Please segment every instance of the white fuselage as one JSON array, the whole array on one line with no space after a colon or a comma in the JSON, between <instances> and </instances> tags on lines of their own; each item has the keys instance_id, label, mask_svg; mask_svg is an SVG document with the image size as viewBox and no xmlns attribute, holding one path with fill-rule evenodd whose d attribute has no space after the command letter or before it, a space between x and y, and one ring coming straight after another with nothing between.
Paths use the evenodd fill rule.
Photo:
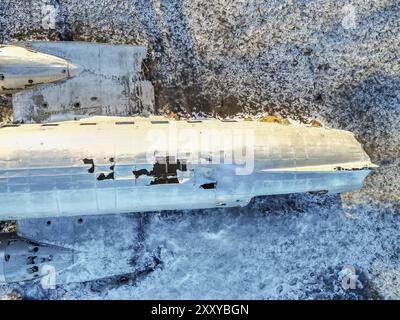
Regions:
<instances>
[{"instance_id":1,"label":"white fuselage","mask_svg":"<svg viewBox=\"0 0 400 320\"><path fill-rule=\"evenodd\" d=\"M0 128L0 219L17 219L27 217L35 217L137 212L159 210L209 208L221 206L244 206L255 196L319 191L338 192L350 191L361 187L364 179L374 166L367 155L351 133L339 130L251 121L225 121L215 120L189 121L170 121L163 119L104 117L95 117L87 119L50 124L30 124Z\"/></svg>"}]
</instances>

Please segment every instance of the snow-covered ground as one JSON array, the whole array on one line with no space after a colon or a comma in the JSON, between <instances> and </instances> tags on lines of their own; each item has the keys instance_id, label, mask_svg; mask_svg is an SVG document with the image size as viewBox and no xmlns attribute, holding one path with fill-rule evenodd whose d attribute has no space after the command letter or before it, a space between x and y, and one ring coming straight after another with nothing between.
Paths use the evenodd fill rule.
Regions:
<instances>
[{"instance_id":1,"label":"snow-covered ground","mask_svg":"<svg viewBox=\"0 0 400 320\"><path fill-rule=\"evenodd\" d=\"M250 115L276 112L294 119L302 120L317 117L328 126L353 131L374 162L382 167L368 177L363 188L359 191L339 196L311 196L297 195L257 199L247 208L143 214L142 255L157 256L157 262L127 277L59 286L56 290L44 290L37 284L0 286L0 297L15 291L23 297L36 298L104 299L111 298L346 298L400 298L399 246L400 206L400 5L397 0L274 0L266 2L216 0L212 2L201 0L54 0L32 1L28 6L25 0L0 0L0 41L36 39L97 41L116 43L144 44L150 48L145 75L155 86L157 108L160 113L171 111L183 114L211 114L219 116ZM342 279L347 273L342 269L346 265L358 275L357 290L343 289ZM48 13L42 5L54 7L55 24L49 28L42 20Z\"/></svg>"}]
</instances>

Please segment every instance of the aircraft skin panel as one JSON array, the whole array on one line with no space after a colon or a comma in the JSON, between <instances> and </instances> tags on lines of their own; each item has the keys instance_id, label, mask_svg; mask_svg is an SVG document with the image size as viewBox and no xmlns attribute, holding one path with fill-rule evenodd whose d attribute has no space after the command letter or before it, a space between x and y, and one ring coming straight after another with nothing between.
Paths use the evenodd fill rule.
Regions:
<instances>
[{"instance_id":1,"label":"aircraft skin panel","mask_svg":"<svg viewBox=\"0 0 400 320\"><path fill-rule=\"evenodd\" d=\"M31 51L22 47L6 45L0 45L0 73L2 76L0 82L0 93L10 94L33 86L39 84L45 84L68 79L75 75L78 71L76 66L62 58L43 53Z\"/></svg>"},{"instance_id":2,"label":"aircraft skin panel","mask_svg":"<svg viewBox=\"0 0 400 320\"><path fill-rule=\"evenodd\" d=\"M56 283L64 283L77 282L131 273L135 270L135 264L141 253L141 245L132 245L140 242L140 221L131 215L99 215L68 217L61 217L22 219L18 221L17 235L25 239L34 239L37 245L42 244L36 255L42 252L44 243L49 247L63 248L68 251L59 250L51 252L54 257L51 263L57 273L55 279ZM13 264L14 270L7 269L9 275L15 276L16 271L24 271L31 266ZM13 258L15 253L8 249L7 253ZM73 258L64 265L65 257ZM0 243L0 257L2 252ZM42 275L40 268L38 274ZM28 251L27 256L32 255ZM72 257L66 254L72 253ZM42 257L47 253L43 252ZM0 278L2 273L0 268Z\"/></svg>"},{"instance_id":3,"label":"aircraft skin panel","mask_svg":"<svg viewBox=\"0 0 400 320\"><path fill-rule=\"evenodd\" d=\"M0 128L0 217L7 219L35 217L137 212L169 209L173 210L246 205L253 196L305 192L337 192L350 191L361 187L364 179L374 166L352 134L339 130L243 121L227 122L216 120L205 120L195 125L187 121L169 121L164 118L93 117L76 121L59 122L51 126L32 124Z\"/></svg>"},{"instance_id":4,"label":"aircraft skin panel","mask_svg":"<svg viewBox=\"0 0 400 320\"><path fill-rule=\"evenodd\" d=\"M139 114L146 115L154 111L154 90L150 82L141 80L140 73L142 62L147 53L147 49L141 46L117 45L77 42L25 42L0 46L0 93L13 93L13 121L26 123L37 122L47 122L79 118L95 115L123 116Z\"/></svg>"},{"instance_id":5,"label":"aircraft skin panel","mask_svg":"<svg viewBox=\"0 0 400 320\"><path fill-rule=\"evenodd\" d=\"M36 41L32 42L23 42L17 43L17 45L64 59L73 61L79 65L85 65L85 68L95 73L103 73L112 74L116 76L124 76L129 68L134 68L133 72L138 72L141 68L141 61L146 55L147 51L146 47L125 45L113 45L97 43L93 43L74 41L63 42L63 41L52 42L46 41ZM118 64L122 68L117 68L114 64Z\"/></svg>"},{"instance_id":6,"label":"aircraft skin panel","mask_svg":"<svg viewBox=\"0 0 400 320\"><path fill-rule=\"evenodd\" d=\"M250 199L255 196L295 193L326 190L332 193L350 191L361 187L364 180L370 170L358 170L356 171L324 172L270 173L256 173L245 176L238 176L230 180L225 178L218 180L215 189L205 190L195 184L167 184L151 186L147 185L127 187L120 187L118 183L114 181L108 188L88 188L78 184L72 189L66 189L54 187L47 190L17 190L10 187L9 192L0 192L0 200L2 204L1 217L7 219L15 219L31 217L42 217L96 214L142 212L147 211L191 209L196 208L210 208L218 206L219 202L224 202L237 199ZM248 204L246 203L231 203L235 206Z\"/></svg>"},{"instance_id":7,"label":"aircraft skin panel","mask_svg":"<svg viewBox=\"0 0 400 320\"><path fill-rule=\"evenodd\" d=\"M174 126L167 124L153 124L149 121L134 117L129 119L137 119L135 124L119 125L124 118L104 117L94 117L76 121L70 121L62 122L49 126L38 124L23 125L23 131L17 127L4 127L0 129L1 161L14 161L18 160L19 164L12 164L12 166L21 166L40 167L44 161L51 160L52 166L68 166L72 163L80 165L80 159L87 158L95 159L106 165L109 159L121 155L122 157L146 159L146 155L150 153L149 148L158 147L159 151L166 152L171 147L178 153L182 153L194 151L207 153L219 146L223 152L224 141L220 140L217 146L203 144L201 140L207 128L200 126L188 128L186 121L177 121ZM370 162L369 158L352 134L345 131L331 129L311 128L296 126L284 126L273 124L262 124L255 122L250 126L245 122L238 122L225 127L231 133L238 129L245 136L247 129L254 138L255 160L259 160L258 156L270 160L287 160L292 161L306 159L312 165L319 165L331 163L343 164L347 163ZM220 129L218 120L205 120L216 126L209 129L210 136L219 135ZM238 146L233 145L233 149L244 150L248 144L244 137ZM306 139L298 139L300 129L300 134L306 135ZM228 142L235 142L234 136L230 136ZM300 158L295 158L298 153ZM259 128L264 126L268 128Z\"/></svg>"}]
</instances>

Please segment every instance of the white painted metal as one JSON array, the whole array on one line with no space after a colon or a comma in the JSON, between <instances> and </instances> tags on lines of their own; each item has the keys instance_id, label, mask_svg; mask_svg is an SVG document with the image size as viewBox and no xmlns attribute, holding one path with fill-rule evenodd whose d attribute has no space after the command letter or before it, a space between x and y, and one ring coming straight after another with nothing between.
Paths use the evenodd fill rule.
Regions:
<instances>
[{"instance_id":1,"label":"white painted metal","mask_svg":"<svg viewBox=\"0 0 400 320\"><path fill-rule=\"evenodd\" d=\"M227 122L216 120L204 120L200 122L178 121L150 118L94 117L77 121L69 121L51 125L29 124L16 127L2 127L0 131L0 217L11 219L34 217L134 212L169 209L187 209L245 205L253 196L326 190L332 192L350 191L360 187L370 168L374 166L367 155L351 133L339 130L247 121ZM132 171L145 170L151 173L158 155L174 156L182 161L187 161L187 170L175 171L179 183L154 184L155 175L150 174L134 175ZM230 162L226 159L240 151L248 154L247 163ZM108 176L112 171L114 175L111 179L99 180L100 175ZM233 145L216 144L223 137ZM204 189L201 185L216 183L216 188ZM223 155L218 163L214 162L216 153ZM93 161L94 165L84 163L84 159ZM215 144L198 143L202 139ZM250 142L244 137L252 137Z\"/></svg>"},{"instance_id":2,"label":"white painted metal","mask_svg":"<svg viewBox=\"0 0 400 320\"><path fill-rule=\"evenodd\" d=\"M62 58L43 53L33 51L22 47L7 45L0 45L0 93L13 93L33 86L39 84L45 84L68 79L80 73L80 67L73 64Z\"/></svg>"},{"instance_id":3,"label":"white painted metal","mask_svg":"<svg viewBox=\"0 0 400 320\"><path fill-rule=\"evenodd\" d=\"M146 115L154 111L154 100L153 89L149 81L141 81L139 76L142 62L146 55L146 48L139 46L101 44L93 43L70 42L28 42L15 45L0 46L0 86L5 93L15 93L13 99L14 121L27 122L47 122L78 118L90 115Z\"/></svg>"}]
</instances>

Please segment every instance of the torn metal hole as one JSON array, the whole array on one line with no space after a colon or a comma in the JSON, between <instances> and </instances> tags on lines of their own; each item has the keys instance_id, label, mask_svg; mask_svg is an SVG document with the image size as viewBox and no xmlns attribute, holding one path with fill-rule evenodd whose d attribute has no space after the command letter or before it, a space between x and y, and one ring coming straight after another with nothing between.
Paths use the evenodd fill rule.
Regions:
<instances>
[{"instance_id":1,"label":"torn metal hole","mask_svg":"<svg viewBox=\"0 0 400 320\"><path fill-rule=\"evenodd\" d=\"M11 255L7 254L4 256L5 262L8 262L10 260L10 256Z\"/></svg>"},{"instance_id":2,"label":"torn metal hole","mask_svg":"<svg viewBox=\"0 0 400 320\"><path fill-rule=\"evenodd\" d=\"M150 182L150 185L167 184L179 184L179 180L178 179L173 177L172 178L168 178L160 177L162 178L157 178L154 180Z\"/></svg>"},{"instance_id":3,"label":"torn metal hole","mask_svg":"<svg viewBox=\"0 0 400 320\"><path fill-rule=\"evenodd\" d=\"M40 258L40 263L51 262L52 261L52 257L48 256L50 257L47 258L44 257Z\"/></svg>"},{"instance_id":4,"label":"torn metal hole","mask_svg":"<svg viewBox=\"0 0 400 320\"><path fill-rule=\"evenodd\" d=\"M34 81L31 79L29 79L28 82L29 84L33 84Z\"/></svg>"},{"instance_id":5,"label":"torn metal hole","mask_svg":"<svg viewBox=\"0 0 400 320\"><path fill-rule=\"evenodd\" d=\"M146 176L150 175L149 171L146 169L139 169L141 170L137 170L133 171L133 175L134 174L136 179L138 178L142 175L148 175Z\"/></svg>"},{"instance_id":6,"label":"torn metal hole","mask_svg":"<svg viewBox=\"0 0 400 320\"><path fill-rule=\"evenodd\" d=\"M95 169L95 165L93 159L91 159L85 158L84 160L83 158L83 163L86 164L90 164L91 166L88 170L89 173L94 173Z\"/></svg>"},{"instance_id":7,"label":"torn metal hole","mask_svg":"<svg viewBox=\"0 0 400 320\"><path fill-rule=\"evenodd\" d=\"M0 74L0 80L4 80L5 78L3 74Z\"/></svg>"},{"instance_id":8,"label":"torn metal hole","mask_svg":"<svg viewBox=\"0 0 400 320\"><path fill-rule=\"evenodd\" d=\"M83 219L81 218L79 218L78 221L78 223L83 223Z\"/></svg>"},{"instance_id":9,"label":"torn metal hole","mask_svg":"<svg viewBox=\"0 0 400 320\"><path fill-rule=\"evenodd\" d=\"M98 177L97 176L97 180L101 181L104 180L113 180L114 178L114 172L112 172L106 175L104 173L100 173Z\"/></svg>"},{"instance_id":10,"label":"torn metal hole","mask_svg":"<svg viewBox=\"0 0 400 320\"><path fill-rule=\"evenodd\" d=\"M43 108L47 108L48 107L48 103L43 103L42 106Z\"/></svg>"},{"instance_id":11,"label":"torn metal hole","mask_svg":"<svg viewBox=\"0 0 400 320\"><path fill-rule=\"evenodd\" d=\"M75 104L74 102L74 108L79 108L80 106L80 102L76 102Z\"/></svg>"},{"instance_id":12,"label":"torn metal hole","mask_svg":"<svg viewBox=\"0 0 400 320\"><path fill-rule=\"evenodd\" d=\"M32 265L36 264L37 256L28 256L27 259L27 265L31 265L34 264Z\"/></svg>"},{"instance_id":13,"label":"torn metal hole","mask_svg":"<svg viewBox=\"0 0 400 320\"><path fill-rule=\"evenodd\" d=\"M168 157L158 157L155 164L154 163L153 168L150 172L146 169L141 169L132 171L136 179L140 177L141 175L152 176L154 177L154 180L150 182L150 185L164 184L179 183L179 180L177 178L178 173L177 172L178 170L183 172L187 171L187 167L186 160L182 160L178 159L176 162L175 157L171 157L167 156Z\"/></svg>"},{"instance_id":14,"label":"torn metal hole","mask_svg":"<svg viewBox=\"0 0 400 320\"><path fill-rule=\"evenodd\" d=\"M37 273L39 270L38 266L34 266L32 267L27 269L28 273Z\"/></svg>"},{"instance_id":15,"label":"torn metal hole","mask_svg":"<svg viewBox=\"0 0 400 320\"><path fill-rule=\"evenodd\" d=\"M214 189L216 188L216 184L218 183L214 182L212 183L201 184L203 185L199 186L204 189Z\"/></svg>"}]
</instances>

